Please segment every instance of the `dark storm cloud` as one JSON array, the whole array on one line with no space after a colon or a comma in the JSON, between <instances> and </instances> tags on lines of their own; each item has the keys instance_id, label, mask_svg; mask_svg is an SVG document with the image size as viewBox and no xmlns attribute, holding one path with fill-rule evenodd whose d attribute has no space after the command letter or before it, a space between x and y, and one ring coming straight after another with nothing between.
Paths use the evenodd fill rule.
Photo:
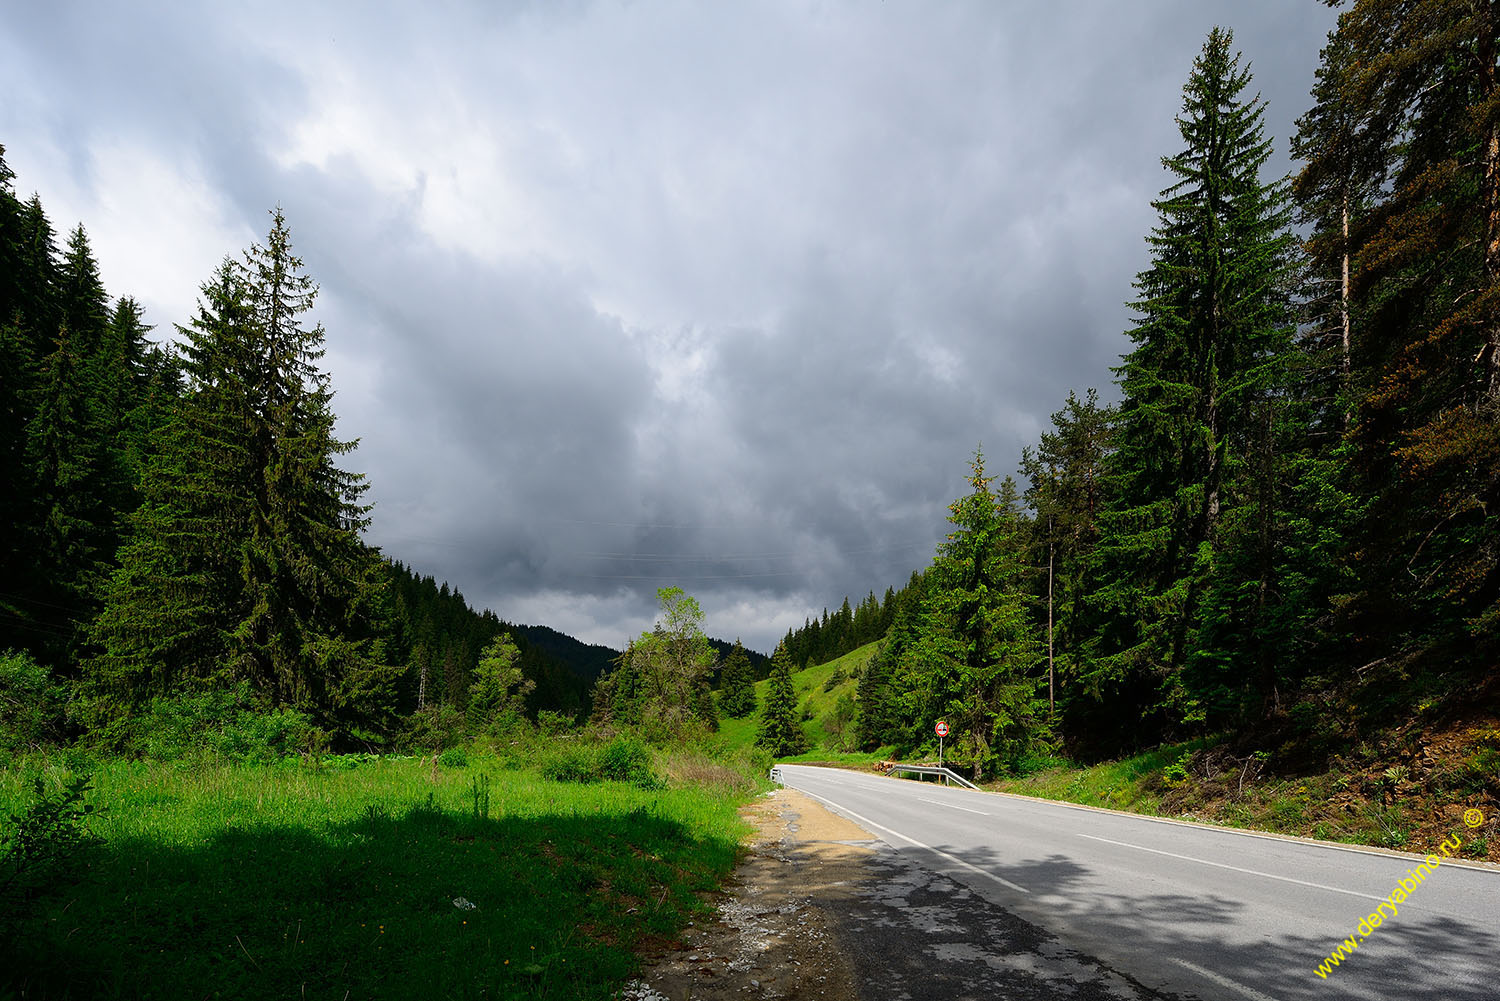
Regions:
<instances>
[{"instance_id":1,"label":"dark storm cloud","mask_svg":"<svg viewBox=\"0 0 1500 1001\"><path fill-rule=\"evenodd\" d=\"M0 40L0 133L23 193L38 189L59 227L88 224L110 289L142 297L161 331L182 320L216 259L266 231L266 208L280 202L322 296L342 434L362 439L353 463L371 476L372 541L511 619L543 622L614 645L650 623L656 586L678 582L701 598L711 631L765 648L805 615L901 581L929 559L974 448L982 442L993 473L1006 474L1072 389L1109 385L1129 324L1130 281L1146 262L1145 243L1188 68L1213 23L1231 25L1269 105L1278 173L1333 13L1306 0L1261 3L878 4L485 4L259 7L32 4L13 14Z\"/></svg>"}]
</instances>

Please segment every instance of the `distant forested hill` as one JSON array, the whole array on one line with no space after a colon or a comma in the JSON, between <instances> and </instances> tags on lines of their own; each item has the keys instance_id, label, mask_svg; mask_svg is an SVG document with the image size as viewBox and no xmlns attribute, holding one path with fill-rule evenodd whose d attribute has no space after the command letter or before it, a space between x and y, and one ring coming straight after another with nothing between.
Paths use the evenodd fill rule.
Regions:
<instances>
[{"instance_id":1,"label":"distant forested hill","mask_svg":"<svg viewBox=\"0 0 1500 1001\"><path fill-rule=\"evenodd\" d=\"M747 648L743 650L755 677L761 677L769 673L770 657ZM734 645L721 639L712 639L708 641L715 651L718 664L722 666L732 650Z\"/></svg>"},{"instance_id":2,"label":"distant forested hill","mask_svg":"<svg viewBox=\"0 0 1500 1001\"><path fill-rule=\"evenodd\" d=\"M523 637L534 648L544 651L553 658L566 665L575 673L591 682L614 667L621 651L597 644L589 644L547 626L539 625L519 625L510 628L514 636ZM765 655L748 649L744 652L757 676L765 673L770 659ZM733 648L733 644L721 639L709 639L721 665Z\"/></svg>"},{"instance_id":3,"label":"distant forested hill","mask_svg":"<svg viewBox=\"0 0 1500 1001\"><path fill-rule=\"evenodd\" d=\"M589 709L589 693L598 670L594 662L605 663L616 653L602 647L591 647L546 627L517 626L506 623L491 610L475 611L461 592L429 575L421 575L397 561L390 565L395 620L391 647L394 658L406 666L401 694L402 710L407 713L434 700L461 707L482 649L501 632L509 633L518 647L523 675L537 685L526 700L529 714L548 709L576 717Z\"/></svg>"},{"instance_id":4,"label":"distant forested hill","mask_svg":"<svg viewBox=\"0 0 1500 1001\"><path fill-rule=\"evenodd\" d=\"M586 643L545 625L518 625L511 628L512 635L520 642L523 638L528 645L566 666L575 674L590 684L612 666L620 651L601 645Z\"/></svg>"}]
</instances>

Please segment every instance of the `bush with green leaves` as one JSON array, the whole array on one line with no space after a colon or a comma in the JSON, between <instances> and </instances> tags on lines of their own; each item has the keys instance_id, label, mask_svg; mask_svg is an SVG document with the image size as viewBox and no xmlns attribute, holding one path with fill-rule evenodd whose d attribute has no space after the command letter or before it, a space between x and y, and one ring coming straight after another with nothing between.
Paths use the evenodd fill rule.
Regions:
<instances>
[{"instance_id":1,"label":"bush with green leaves","mask_svg":"<svg viewBox=\"0 0 1500 1001\"><path fill-rule=\"evenodd\" d=\"M661 781L654 771L651 749L637 737L621 734L605 746L599 755L600 775L603 779L631 783L639 787L648 789L660 787Z\"/></svg>"},{"instance_id":2,"label":"bush with green leaves","mask_svg":"<svg viewBox=\"0 0 1500 1001\"><path fill-rule=\"evenodd\" d=\"M575 721L572 716L558 711L543 709L538 712L536 722L536 728L539 735L543 737L554 737L572 732L575 727Z\"/></svg>"},{"instance_id":3,"label":"bush with green leaves","mask_svg":"<svg viewBox=\"0 0 1500 1001\"><path fill-rule=\"evenodd\" d=\"M64 733L67 690L52 678L46 668L38 664L25 652L7 651L0 655L0 753L16 754L39 750L60 742Z\"/></svg>"},{"instance_id":4,"label":"bush with green leaves","mask_svg":"<svg viewBox=\"0 0 1500 1001\"><path fill-rule=\"evenodd\" d=\"M565 745L555 746L542 753L539 770L544 777L554 781L584 783L597 780L599 771L597 746L581 742L571 742Z\"/></svg>"},{"instance_id":5,"label":"bush with green leaves","mask_svg":"<svg viewBox=\"0 0 1500 1001\"><path fill-rule=\"evenodd\" d=\"M399 738L400 746L414 752L427 751L436 752L464 741L468 733L464 713L458 709L433 700L407 717L404 731Z\"/></svg>"},{"instance_id":6,"label":"bush with green leaves","mask_svg":"<svg viewBox=\"0 0 1500 1001\"><path fill-rule=\"evenodd\" d=\"M461 747L450 747L443 751L439 757L439 764L445 767L459 768L468 766L468 759L465 750Z\"/></svg>"},{"instance_id":7,"label":"bush with green leaves","mask_svg":"<svg viewBox=\"0 0 1500 1001\"><path fill-rule=\"evenodd\" d=\"M77 774L65 781L60 789L49 792L43 777L34 778L32 799L20 813L11 814L0 839L0 913L10 914L14 902L76 877L79 857L84 849L96 840L87 827L87 819L97 811L95 806L84 801L91 786L89 775Z\"/></svg>"},{"instance_id":8,"label":"bush with green leaves","mask_svg":"<svg viewBox=\"0 0 1500 1001\"><path fill-rule=\"evenodd\" d=\"M141 731L139 750L150 758L167 761L193 757L216 757L233 761L268 762L322 745L321 734L307 715L285 707L273 709L259 704L246 682L232 689L202 691L191 694L153 700Z\"/></svg>"},{"instance_id":9,"label":"bush with green leaves","mask_svg":"<svg viewBox=\"0 0 1500 1001\"><path fill-rule=\"evenodd\" d=\"M1185 783L1189 777L1188 769L1192 756L1191 751L1179 757L1175 762L1164 767L1162 773L1164 783L1169 786L1176 786Z\"/></svg>"},{"instance_id":10,"label":"bush with green leaves","mask_svg":"<svg viewBox=\"0 0 1500 1001\"><path fill-rule=\"evenodd\" d=\"M601 745L578 741L555 747L544 754L540 768L544 776L555 781L586 783L605 781L625 782L647 790L662 788L664 783L655 770L650 746L639 737L631 734L619 734L606 744Z\"/></svg>"}]
</instances>

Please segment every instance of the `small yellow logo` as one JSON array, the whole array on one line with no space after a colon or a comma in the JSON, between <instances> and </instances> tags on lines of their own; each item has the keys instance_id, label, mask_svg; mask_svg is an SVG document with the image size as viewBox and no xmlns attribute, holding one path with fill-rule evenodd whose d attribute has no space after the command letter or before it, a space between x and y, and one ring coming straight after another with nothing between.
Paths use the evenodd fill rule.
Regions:
<instances>
[{"instance_id":1,"label":"small yellow logo","mask_svg":"<svg viewBox=\"0 0 1500 1001\"><path fill-rule=\"evenodd\" d=\"M1471 828L1478 827L1484 823L1484 815L1479 809L1470 808L1464 812L1463 818L1465 825Z\"/></svg>"}]
</instances>

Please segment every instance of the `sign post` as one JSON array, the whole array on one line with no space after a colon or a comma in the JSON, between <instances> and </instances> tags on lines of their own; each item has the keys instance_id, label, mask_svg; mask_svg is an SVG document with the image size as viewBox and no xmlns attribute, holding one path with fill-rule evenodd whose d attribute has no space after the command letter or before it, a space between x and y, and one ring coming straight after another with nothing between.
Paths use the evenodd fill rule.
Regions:
<instances>
[{"instance_id":1,"label":"sign post","mask_svg":"<svg viewBox=\"0 0 1500 1001\"><path fill-rule=\"evenodd\" d=\"M948 723L941 720L936 723L935 732L939 738L939 767L943 766L943 742L949 731Z\"/></svg>"}]
</instances>

